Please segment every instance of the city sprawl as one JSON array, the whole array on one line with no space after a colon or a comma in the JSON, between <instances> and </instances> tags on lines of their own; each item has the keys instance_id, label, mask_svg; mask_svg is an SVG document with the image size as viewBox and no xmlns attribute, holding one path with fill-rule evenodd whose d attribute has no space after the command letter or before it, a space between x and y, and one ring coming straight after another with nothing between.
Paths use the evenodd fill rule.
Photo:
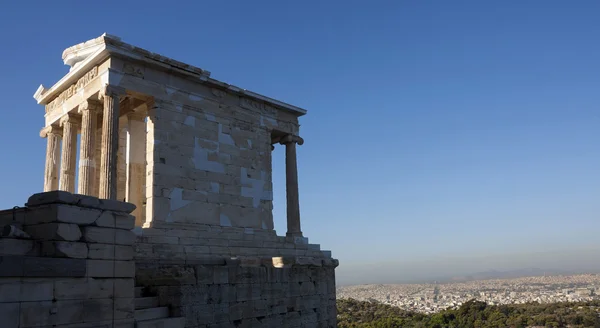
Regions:
<instances>
[{"instance_id":1,"label":"city sprawl","mask_svg":"<svg viewBox=\"0 0 600 328\"><path fill-rule=\"evenodd\" d=\"M457 283L407 284L382 284L347 286L337 288L337 298L350 298L358 300L374 300L386 304L399 307L403 309L425 313L432 313L449 308L457 307L473 298L492 305L525 303L532 302L546 303L586 301L600 299L600 275L592 274L584 274L580 275L558 276L542 276L507 279L482 280Z\"/></svg>"}]
</instances>

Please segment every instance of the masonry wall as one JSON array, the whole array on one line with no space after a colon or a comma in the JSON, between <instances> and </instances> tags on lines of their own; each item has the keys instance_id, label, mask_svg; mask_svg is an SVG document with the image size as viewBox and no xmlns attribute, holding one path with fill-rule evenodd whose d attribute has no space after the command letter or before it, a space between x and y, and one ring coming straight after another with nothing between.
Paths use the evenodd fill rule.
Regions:
<instances>
[{"instance_id":1,"label":"masonry wall","mask_svg":"<svg viewBox=\"0 0 600 328\"><path fill-rule=\"evenodd\" d=\"M299 134L298 114L249 97L239 89L214 80L208 85L206 76L190 76L177 69L162 68L141 62L110 58L110 82L134 93L150 97L148 110L146 158L146 220L142 228L136 228L137 239L135 244L136 284L147 288L148 293L159 295L162 304L171 306L171 315L187 317L186 327L226 326L279 327L335 327L335 268L338 262L316 244L310 244L307 238L290 238L277 236L273 227L272 206L271 139L273 135Z\"/></svg>"},{"instance_id":2,"label":"masonry wall","mask_svg":"<svg viewBox=\"0 0 600 328\"><path fill-rule=\"evenodd\" d=\"M0 315L2 328L49 327L79 328L94 327L134 327L134 279L135 265L132 245L135 237L131 231L135 219L129 214L133 209L131 204L105 200L58 191L33 195L23 209L0 211L0 225L3 229L0 239Z\"/></svg>"},{"instance_id":3,"label":"masonry wall","mask_svg":"<svg viewBox=\"0 0 600 328\"><path fill-rule=\"evenodd\" d=\"M154 101L148 112L147 154L146 161L148 168L146 186L146 227L152 227L157 222L187 223L273 230L272 208L271 151L271 136L275 133L289 133L297 135L299 129L298 114L250 98L233 91L223 84L223 88L207 86L202 80L196 80L175 70L167 70L141 63L110 58L110 75L115 84L133 92L151 97Z\"/></svg>"},{"instance_id":4,"label":"masonry wall","mask_svg":"<svg viewBox=\"0 0 600 328\"><path fill-rule=\"evenodd\" d=\"M337 261L333 260L323 260L308 262L296 261L294 257L287 258L255 260L242 260L209 256L178 264L174 263L162 264L158 262L137 262L136 281L147 288L147 292L158 295L161 306L170 305L173 315L186 317L186 328L207 327L336 327L335 286L334 271Z\"/></svg>"},{"instance_id":5,"label":"masonry wall","mask_svg":"<svg viewBox=\"0 0 600 328\"><path fill-rule=\"evenodd\" d=\"M239 108L224 105L209 100L205 100L193 106L181 104L173 101L156 101L150 116L154 123L152 132L153 142L153 216L153 222L193 223L259 229L273 229L272 207L271 156L271 132L266 128L260 126L260 117Z\"/></svg>"}]
</instances>

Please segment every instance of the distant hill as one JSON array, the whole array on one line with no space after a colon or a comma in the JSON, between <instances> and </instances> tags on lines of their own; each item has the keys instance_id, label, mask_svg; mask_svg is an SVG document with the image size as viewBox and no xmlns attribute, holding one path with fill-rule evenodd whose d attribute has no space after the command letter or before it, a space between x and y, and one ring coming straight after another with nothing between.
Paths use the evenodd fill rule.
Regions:
<instances>
[{"instance_id":1,"label":"distant hill","mask_svg":"<svg viewBox=\"0 0 600 328\"><path fill-rule=\"evenodd\" d=\"M504 271L492 270L461 276L456 276L446 279L441 279L440 282L460 282L478 280L501 279L507 279L524 277L533 276L541 276L564 275L573 274L576 272L571 272L564 270L546 270L538 268L527 268L523 269Z\"/></svg>"}]
</instances>

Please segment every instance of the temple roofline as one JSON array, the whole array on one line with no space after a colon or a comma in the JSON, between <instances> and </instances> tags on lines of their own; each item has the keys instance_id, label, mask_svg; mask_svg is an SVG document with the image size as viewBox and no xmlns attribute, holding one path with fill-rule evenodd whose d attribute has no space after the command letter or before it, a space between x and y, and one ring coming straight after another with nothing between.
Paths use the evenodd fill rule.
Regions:
<instances>
[{"instance_id":1,"label":"temple roofline","mask_svg":"<svg viewBox=\"0 0 600 328\"><path fill-rule=\"evenodd\" d=\"M149 51L124 42L118 37L104 33L100 37L69 47L63 51L62 57L65 64L71 66L70 71L48 90L41 84L33 96L39 104L45 105L52 101L58 94L68 86L77 81L85 72L112 55L121 56L131 59L145 62L152 65L178 71L179 73L199 79L199 83L205 83L215 87L226 89L234 93L258 100L266 103L292 112L299 117L307 113L305 109L226 83L209 77L211 72L202 69Z\"/></svg>"}]
</instances>

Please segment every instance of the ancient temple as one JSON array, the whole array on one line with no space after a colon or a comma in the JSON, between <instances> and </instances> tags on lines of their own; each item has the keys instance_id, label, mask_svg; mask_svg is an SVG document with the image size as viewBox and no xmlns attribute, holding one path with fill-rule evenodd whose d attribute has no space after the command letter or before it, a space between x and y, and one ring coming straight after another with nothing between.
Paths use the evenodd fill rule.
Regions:
<instances>
[{"instance_id":1,"label":"ancient temple","mask_svg":"<svg viewBox=\"0 0 600 328\"><path fill-rule=\"evenodd\" d=\"M335 327L335 268L338 262L303 235L301 228L296 147L303 144L299 131L299 118L307 112L303 109L217 80L207 71L128 44L117 37L106 34L66 49L62 57L70 71L50 88L40 86L33 97L45 108L45 125L40 135L47 140L43 193L33 195L24 207L0 212L0 222L8 232L0 240L5 245L0 252L0 289L17 279L21 291L41 275L53 286L52 292L32 298L17 297L7 301L0 295L0 317L16 317L9 327L53 326L58 327L255 327ZM281 237L274 230L272 208L272 164L271 151L278 146L285 147L287 230ZM56 286L65 281L81 285L87 292L66 297ZM42 273L28 273L28 260L46 263ZM21 263L21 271L2 272L5 260ZM111 282L112 292L96 298L89 295L102 293L98 281ZM93 305L102 306L101 314L87 316ZM82 306L62 309L61 302L77 303ZM32 309L50 313L37 317Z\"/></svg>"}]
</instances>

